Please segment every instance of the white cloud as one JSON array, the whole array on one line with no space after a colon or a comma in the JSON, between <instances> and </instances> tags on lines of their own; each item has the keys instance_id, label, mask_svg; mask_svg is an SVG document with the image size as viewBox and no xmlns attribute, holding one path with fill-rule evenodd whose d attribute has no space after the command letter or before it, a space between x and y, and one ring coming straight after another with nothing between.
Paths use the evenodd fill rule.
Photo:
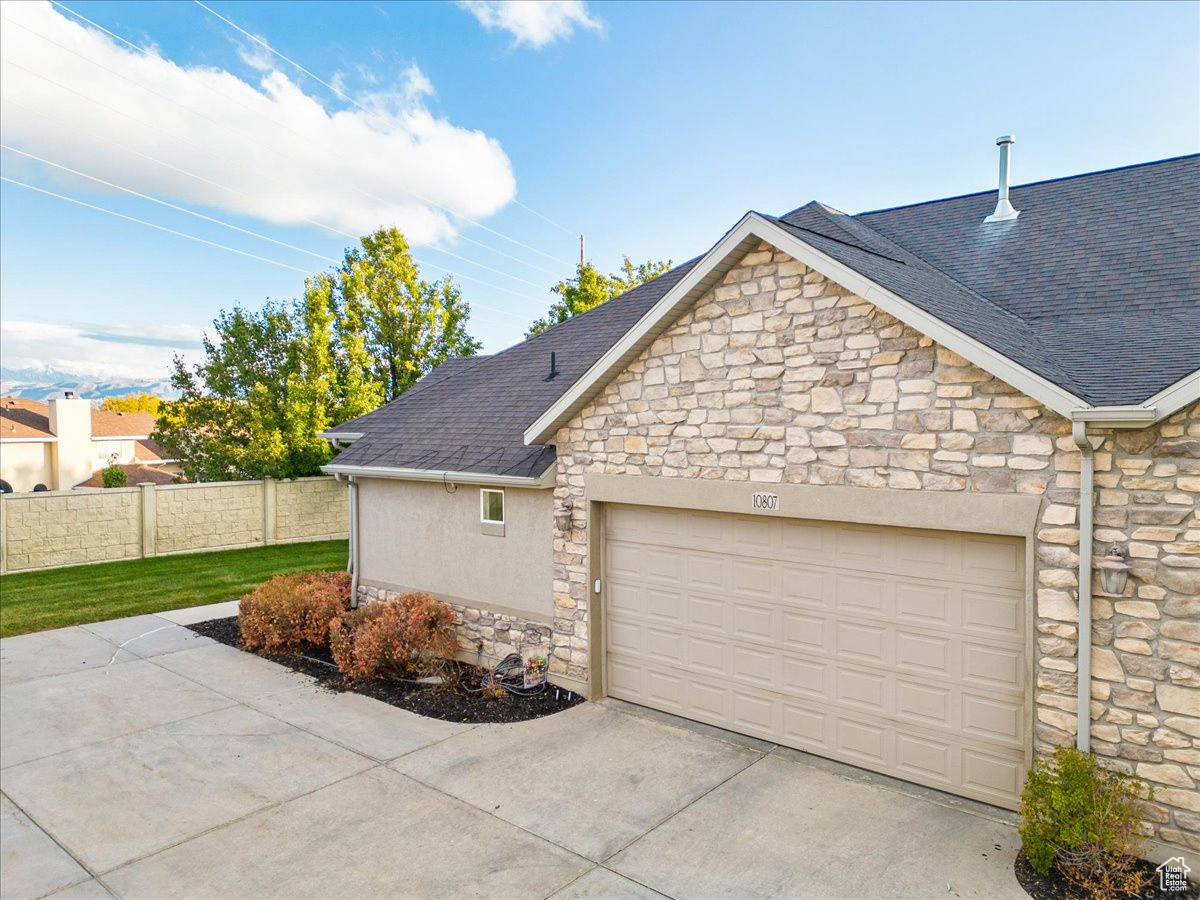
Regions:
<instances>
[{"instance_id":1,"label":"white cloud","mask_svg":"<svg viewBox=\"0 0 1200 900\"><path fill-rule=\"evenodd\" d=\"M577 26L601 33L604 28L603 22L589 15L585 0L459 0L458 5L469 12L488 30L502 29L512 34L517 45L526 44L538 49L559 39L570 37Z\"/></svg>"},{"instance_id":2,"label":"white cloud","mask_svg":"<svg viewBox=\"0 0 1200 900\"><path fill-rule=\"evenodd\" d=\"M169 376L172 358L177 352L193 360L199 358L200 339L205 329L199 326L134 324L57 324L8 320L0 322L0 334L3 344L3 364L5 369L49 369L100 380L166 380Z\"/></svg>"},{"instance_id":3,"label":"white cloud","mask_svg":"<svg viewBox=\"0 0 1200 900\"><path fill-rule=\"evenodd\" d=\"M0 42L5 63L0 81L3 143L139 191L282 224L302 224L311 219L357 236L381 225L397 225L414 243L427 244L454 237L457 215L478 219L495 213L516 195L510 160L496 140L435 115L423 103L434 87L417 66L411 65L395 83L357 98L364 108L327 105L305 91L269 57L250 49L241 56L263 74L257 87L216 67L180 66L154 53L146 55L123 46L100 32L67 19L45 2L5 2ZM207 183L130 153L131 149L207 179Z\"/></svg>"}]
</instances>

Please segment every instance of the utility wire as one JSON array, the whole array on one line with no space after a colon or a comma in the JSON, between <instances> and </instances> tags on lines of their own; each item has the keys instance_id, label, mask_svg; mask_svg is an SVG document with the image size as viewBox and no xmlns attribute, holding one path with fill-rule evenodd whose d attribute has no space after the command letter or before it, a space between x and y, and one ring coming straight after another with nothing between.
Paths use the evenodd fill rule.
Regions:
<instances>
[{"instance_id":1,"label":"utility wire","mask_svg":"<svg viewBox=\"0 0 1200 900\"><path fill-rule=\"evenodd\" d=\"M312 273L307 270L248 252L108 209L78 199L41 188L0 174L0 180L20 187L151 228L209 246L310 276ZM472 308L485 310L515 319L523 318L511 311L476 303L471 303ZM245 230L183 208L164 203L164 205L240 231ZM468 276L457 275L442 267L423 261L415 260L419 265L447 272L455 277L473 280ZM91 180L101 181L83 173L60 166L56 167ZM309 254L338 265L338 260L311 253ZM153 202L161 202L152 197L129 191L138 196ZM42 162L44 161L29 154L22 154ZM110 185L119 190L125 190L117 185ZM245 232L258 237L265 237L251 232ZM13 148L3 147L13 152Z\"/></svg>"},{"instance_id":2,"label":"utility wire","mask_svg":"<svg viewBox=\"0 0 1200 900\"><path fill-rule=\"evenodd\" d=\"M120 42L131 49L149 57L156 57L153 53L81 14L57 0L49 0L53 5ZM460 238L483 249L553 277L559 277L559 273L554 272L471 238L460 233ZM212 92L248 111L254 112L236 99L205 82L204 86ZM308 136L276 119L270 118L271 123L290 132L298 137L307 140ZM538 216L555 225L570 234L574 233L514 199L514 202Z\"/></svg>"},{"instance_id":3,"label":"utility wire","mask_svg":"<svg viewBox=\"0 0 1200 900\"><path fill-rule=\"evenodd\" d=\"M195 144L72 89L54 80L33 71L12 60L3 59L4 63L15 66L62 89L119 114L137 123L194 147L202 152L219 159L216 155ZM233 193L248 196L244 192L200 176L107 138L89 135L93 138L125 150L150 161L174 170L184 175ZM447 268L413 256L414 260L421 266L447 273L458 279L470 282L526 300L530 299L527 295ZM356 241L359 236L311 219L305 219L310 223ZM480 304L474 304L474 308L489 310L516 319L522 318L514 312ZM16 106L63 125L62 121L14 101L10 101L8 106ZM78 173L84 178L90 177L83 173Z\"/></svg>"},{"instance_id":4,"label":"utility wire","mask_svg":"<svg viewBox=\"0 0 1200 900\"><path fill-rule=\"evenodd\" d=\"M74 198L47 190L0 174L0 180L29 190L49 196L157 230L256 260L307 275L311 274L306 270L238 249L130 216Z\"/></svg>"},{"instance_id":5,"label":"utility wire","mask_svg":"<svg viewBox=\"0 0 1200 900\"><path fill-rule=\"evenodd\" d=\"M4 16L0 16L3 19L27 31L32 35L42 38L43 41L54 44L54 46L65 50L75 56L109 73L135 86L149 92L153 95L174 104L187 112L195 114L215 125L222 127L227 131L233 132L234 134L239 133L235 129L221 122L211 118L191 108L186 106L173 98L163 94L157 91L137 82L130 78L123 77L120 72L116 72L107 66L102 64L93 59L91 59L62 44L31 29L13 19ZM431 249L455 259L461 260L461 262L476 266L477 268L492 272L497 275L519 282L535 288L541 289L545 287L538 283L516 275L511 274L502 270L492 268L492 266L477 262L473 259L469 259L458 254L442 248L431 246ZM354 189L364 196L376 200L376 202L390 205L388 201L378 196L367 191L362 191L360 187ZM30 69L6 59L11 65L15 65L19 68L23 68L28 73ZM241 106L249 112L254 112L246 107ZM521 293L516 296L524 296ZM48 78L45 80L54 80Z\"/></svg>"},{"instance_id":6,"label":"utility wire","mask_svg":"<svg viewBox=\"0 0 1200 900\"><path fill-rule=\"evenodd\" d=\"M579 232L568 228L522 202L518 199L514 198L512 202L525 210L535 216L542 219L565 233L573 237L579 234Z\"/></svg>"},{"instance_id":7,"label":"utility wire","mask_svg":"<svg viewBox=\"0 0 1200 900\"><path fill-rule=\"evenodd\" d=\"M191 147L208 156L219 161L225 161L218 155L198 144L87 95L7 58L1 58L2 63L18 68L35 77L142 126ZM251 196L246 192L217 182L135 149L110 138L90 133L91 138L118 148L199 181L247 198ZM62 126L78 131L77 125L47 114L42 110L27 106L9 99L7 106L20 108ZM303 221L344 237L357 240L359 236L317 220L301 216ZM286 187L284 182L261 169L250 169L255 172Z\"/></svg>"},{"instance_id":8,"label":"utility wire","mask_svg":"<svg viewBox=\"0 0 1200 900\"><path fill-rule=\"evenodd\" d=\"M375 112L316 75L294 60L273 48L268 42L246 30L208 6L200 0L193 0L194 3L257 44L323 85L339 97L369 114L374 114ZM506 235L479 222L461 213L456 212L412 190L401 188L405 192L427 204L465 221L516 245L561 264L568 265L565 261Z\"/></svg>"},{"instance_id":9,"label":"utility wire","mask_svg":"<svg viewBox=\"0 0 1200 900\"><path fill-rule=\"evenodd\" d=\"M0 148L57 169L168 208L277 245L336 265L338 260L239 226L169 202L104 179L100 178L2 143Z\"/></svg>"},{"instance_id":10,"label":"utility wire","mask_svg":"<svg viewBox=\"0 0 1200 900\"><path fill-rule=\"evenodd\" d=\"M236 135L241 136L238 130L230 126L181 103L177 100L151 88L122 74L95 60L80 53L75 50L60 43L6 16L0 17L43 40L68 52L80 59L121 79L183 109L188 112L199 116L203 119ZM431 245L431 249L437 250L451 257L485 270L539 289L543 289L544 285L522 278L451 252ZM395 204L377 195L354 186L353 190L362 195L386 206ZM254 110L237 100L219 91L213 89L215 93L234 103L254 115L259 115L258 111ZM452 211L402 188L405 192L430 205L437 207L450 215L455 215ZM464 235L460 235L464 239L505 256L516 261L526 265L530 264L489 247L471 239ZM556 274L539 267L532 267L552 275ZM147 55L152 55L142 48L135 48ZM285 126L281 125L301 137L306 137ZM31 71L19 64L13 63L26 71ZM281 155L290 156L290 154L281 153ZM275 152L281 152L276 148ZM134 46L128 42L124 43Z\"/></svg>"}]
</instances>

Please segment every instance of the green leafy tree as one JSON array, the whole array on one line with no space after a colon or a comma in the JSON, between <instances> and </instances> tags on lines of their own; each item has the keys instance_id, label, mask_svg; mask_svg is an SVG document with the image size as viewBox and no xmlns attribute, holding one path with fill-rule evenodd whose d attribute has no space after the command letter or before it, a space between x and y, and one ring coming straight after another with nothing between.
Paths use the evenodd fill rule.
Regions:
<instances>
[{"instance_id":1,"label":"green leafy tree","mask_svg":"<svg viewBox=\"0 0 1200 900\"><path fill-rule=\"evenodd\" d=\"M524 336L528 339L545 331L657 277L671 268L671 261L661 262L649 261L636 265L625 255L621 270L605 276L589 262L578 266L574 278L561 281L550 289L559 296L552 304L546 316L535 321Z\"/></svg>"},{"instance_id":2,"label":"green leafy tree","mask_svg":"<svg viewBox=\"0 0 1200 900\"><path fill-rule=\"evenodd\" d=\"M422 280L404 237L395 228L381 229L362 239L362 246L347 252L339 280L342 306L353 306L355 319L359 321L373 379L383 384L385 401L393 400L448 357L474 355L482 345L465 331L470 310L456 284L449 278L431 283Z\"/></svg>"},{"instance_id":3,"label":"green leafy tree","mask_svg":"<svg viewBox=\"0 0 1200 900\"><path fill-rule=\"evenodd\" d=\"M161 401L160 398L146 392L138 392L125 395L105 398L101 405L101 410L116 412L146 412L157 415Z\"/></svg>"},{"instance_id":4,"label":"green leafy tree","mask_svg":"<svg viewBox=\"0 0 1200 900\"><path fill-rule=\"evenodd\" d=\"M474 354L481 345L466 332L469 307L452 281L423 282L402 235L395 229L381 229L363 238L360 247L348 251L341 268L308 278L302 298L290 304L268 302L260 312L238 308L220 314L214 322L215 338L203 338L203 361L190 365L177 356L171 381L180 399L162 404L155 437L171 456L183 460L184 475L192 482L266 477L292 478L315 474L332 456L331 448L317 434L395 398L448 357Z\"/></svg>"}]
</instances>

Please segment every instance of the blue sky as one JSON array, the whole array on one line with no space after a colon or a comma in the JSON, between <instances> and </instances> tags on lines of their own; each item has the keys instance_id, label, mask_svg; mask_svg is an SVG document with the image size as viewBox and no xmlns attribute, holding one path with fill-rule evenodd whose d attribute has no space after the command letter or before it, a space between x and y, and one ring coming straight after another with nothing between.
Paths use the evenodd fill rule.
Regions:
<instances>
[{"instance_id":1,"label":"blue sky","mask_svg":"<svg viewBox=\"0 0 1200 900\"><path fill-rule=\"evenodd\" d=\"M852 212L988 189L996 183L996 135L1015 132L1014 175L1020 183L1196 152L1200 147L1200 5L1193 3L998 4L564 3L542 9L438 3L210 2L209 7L309 70L318 82L192 2L63 2L72 10L149 52L136 52L47 3L3 3L3 144L292 246L281 246L83 179L11 151L3 152L4 176L270 260L244 257L5 183L0 188L0 349L5 367L39 364L118 377L162 377L173 349L194 352L198 336L220 309L299 295L305 273L323 270L373 224L397 224L415 238L420 259L455 271L474 310L471 327L490 353L514 342L551 301L550 284L571 273L582 230L593 262L612 269L622 257L684 260L710 247L748 208L778 213L815 199Z\"/></svg>"}]
</instances>

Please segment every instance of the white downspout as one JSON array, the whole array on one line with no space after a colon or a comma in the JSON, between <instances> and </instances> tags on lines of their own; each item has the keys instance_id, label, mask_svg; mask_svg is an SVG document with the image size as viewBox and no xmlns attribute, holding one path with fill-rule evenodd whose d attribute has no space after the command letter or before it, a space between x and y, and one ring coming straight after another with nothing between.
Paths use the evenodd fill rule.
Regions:
<instances>
[{"instance_id":1,"label":"white downspout","mask_svg":"<svg viewBox=\"0 0 1200 900\"><path fill-rule=\"evenodd\" d=\"M1077 748L1084 752L1090 752L1090 731L1092 624L1092 560L1094 493L1094 467L1093 448L1087 436L1086 422L1074 422L1071 434L1081 453L1079 508L1079 553L1078 594L1079 604L1077 676Z\"/></svg>"},{"instance_id":2,"label":"white downspout","mask_svg":"<svg viewBox=\"0 0 1200 900\"><path fill-rule=\"evenodd\" d=\"M347 569L351 574L351 608L357 608L358 602L359 569L358 560L358 485L356 476L334 473L335 480L347 482L349 487L349 549Z\"/></svg>"},{"instance_id":3,"label":"white downspout","mask_svg":"<svg viewBox=\"0 0 1200 900\"><path fill-rule=\"evenodd\" d=\"M349 546L350 555L349 566L352 575L351 592L351 608L357 608L359 604L358 588L359 584L359 509L358 482L356 476L347 476L350 490L350 513Z\"/></svg>"}]
</instances>

